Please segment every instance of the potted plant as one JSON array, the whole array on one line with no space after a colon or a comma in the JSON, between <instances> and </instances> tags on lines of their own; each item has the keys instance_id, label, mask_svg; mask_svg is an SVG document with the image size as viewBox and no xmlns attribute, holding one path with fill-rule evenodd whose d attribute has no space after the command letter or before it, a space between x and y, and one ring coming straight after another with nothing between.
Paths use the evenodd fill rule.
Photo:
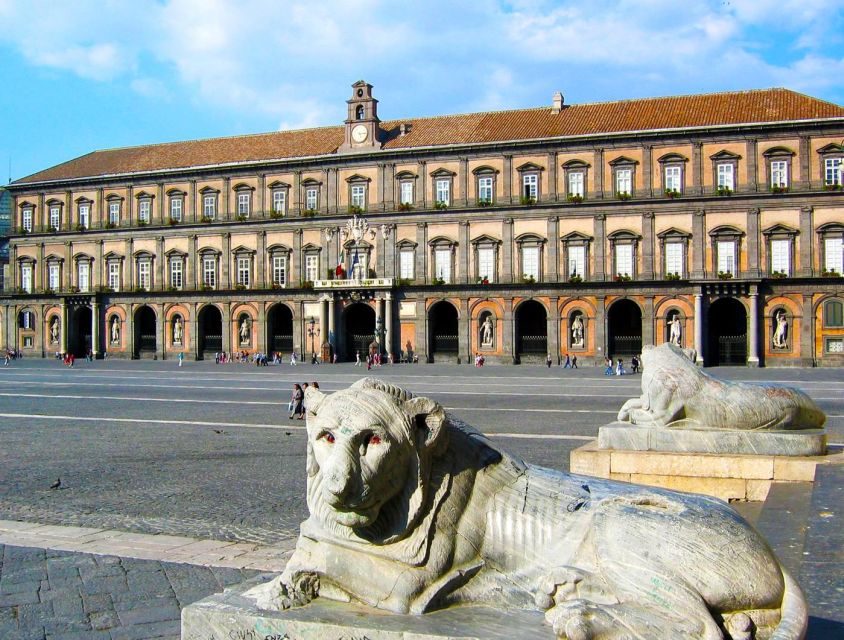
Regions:
<instances>
[{"instance_id":1,"label":"potted plant","mask_svg":"<svg viewBox=\"0 0 844 640\"><path fill-rule=\"evenodd\" d=\"M724 186L717 186L715 191L716 195L721 196L728 196L732 195L733 191L731 188Z\"/></svg>"},{"instance_id":2,"label":"potted plant","mask_svg":"<svg viewBox=\"0 0 844 640\"><path fill-rule=\"evenodd\" d=\"M567 201L571 203L577 204L581 203L585 200L584 199L583 195L577 194L569 194L567 197Z\"/></svg>"},{"instance_id":3,"label":"potted plant","mask_svg":"<svg viewBox=\"0 0 844 640\"><path fill-rule=\"evenodd\" d=\"M402 211L405 212L410 211L413 209L413 205L410 203L403 202L398 204L397 209L398 211Z\"/></svg>"},{"instance_id":4,"label":"potted plant","mask_svg":"<svg viewBox=\"0 0 844 640\"><path fill-rule=\"evenodd\" d=\"M488 198L483 198L485 199L478 199L476 204L480 207L489 207L493 204L492 200Z\"/></svg>"},{"instance_id":5,"label":"potted plant","mask_svg":"<svg viewBox=\"0 0 844 640\"><path fill-rule=\"evenodd\" d=\"M578 284L583 282L583 280L582 276L575 274L569 277L569 283L574 284Z\"/></svg>"},{"instance_id":6,"label":"potted plant","mask_svg":"<svg viewBox=\"0 0 844 640\"><path fill-rule=\"evenodd\" d=\"M212 219L208 216L203 215L200 219L200 222L204 224L210 224L212 221Z\"/></svg>"},{"instance_id":7,"label":"potted plant","mask_svg":"<svg viewBox=\"0 0 844 640\"><path fill-rule=\"evenodd\" d=\"M828 270L824 269L822 273L823 278L824 277L833 278L837 278L842 276L836 271L834 270Z\"/></svg>"},{"instance_id":8,"label":"potted plant","mask_svg":"<svg viewBox=\"0 0 844 640\"><path fill-rule=\"evenodd\" d=\"M681 278L680 274L675 272L676 273L666 273L664 279L668 281L677 281L681 279Z\"/></svg>"},{"instance_id":9,"label":"potted plant","mask_svg":"<svg viewBox=\"0 0 844 640\"><path fill-rule=\"evenodd\" d=\"M109 221L108 221L103 224L105 229L112 229L116 228L116 226L113 222Z\"/></svg>"},{"instance_id":10,"label":"potted plant","mask_svg":"<svg viewBox=\"0 0 844 640\"><path fill-rule=\"evenodd\" d=\"M630 200L633 196L629 193L631 192L623 191L616 194L618 199L624 201Z\"/></svg>"},{"instance_id":11,"label":"potted plant","mask_svg":"<svg viewBox=\"0 0 844 640\"><path fill-rule=\"evenodd\" d=\"M773 185L769 188L772 194L780 194L788 192L789 188L785 185Z\"/></svg>"},{"instance_id":12,"label":"potted plant","mask_svg":"<svg viewBox=\"0 0 844 640\"><path fill-rule=\"evenodd\" d=\"M170 217L168 220L168 224L171 226L175 226L179 224L179 221L174 218Z\"/></svg>"},{"instance_id":13,"label":"potted plant","mask_svg":"<svg viewBox=\"0 0 844 640\"><path fill-rule=\"evenodd\" d=\"M448 204L444 201L435 201L433 206L435 210L445 210L448 208Z\"/></svg>"},{"instance_id":14,"label":"potted plant","mask_svg":"<svg viewBox=\"0 0 844 640\"><path fill-rule=\"evenodd\" d=\"M719 271L718 274L718 278L722 280L728 280L733 278L733 276L732 272L728 271Z\"/></svg>"},{"instance_id":15,"label":"potted plant","mask_svg":"<svg viewBox=\"0 0 844 640\"><path fill-rule=\"evenodd\" d=\"M531 206L535 204L536 204L536 198L533 197L523 196L520 199L520 205Z\"/></svg>"},{"instance_id":16,"label":"potted plant","mask_svg":"<svg viewBox=\"0 0 844 640\"><path fill-rule=\"evenodd\" d=\"M139 227L144 227L148 226L149 223L147 221L143 220L138 220L137 225Z\"/></svg>"},{"instance_id":17,"label":"potted plant","mask_svg":"<svg viewBox=\"0 0 844 640\"><path fill-rule=\"evenodd\" d=\"M824 185L824 190L829 191L838 191L842 189L842 185L836 182L833 183Z\"/></svg>"},{"instance_id":18,"label":"potted plant","mask_svg":"<svg viewBox=\"0 0 844 640\"><path fill-rule=\"evenodd\" d=\"M786 273L783 271L774 271L771 273L771 277L775 279L783 279L788 277Z\"/></svg>"},{"instance_id":19,"label":"potted plant","mask_svg":"<svg viewBox=\"0 0 844 640\"><path fill-rule=\"evenodd\" d=\"M75 225L75 230L78 232L84 232L88 229L87 228L84 224L80 223L79 223Z\"/></svg>"},{"instance_id":20,"label":"potted plant","mask_svg":"<svg viewBox=\"0 0 844 640\"><path fill-rule=\"evenodd\" d=\"M316 216L316 210L312 209L305 209L301 212L302 217L312 217Z\"/></svg>"},{"instance_id":21,"label":"potted plant","mask_svg":"<svg viewBox=\"0 0 844 640\"><path fill-rule=\"evenodd\" d=\"M522 281L526 284L535 284L536 280L533 275L526 275L528 276L523 276Z\"/></svg>"},{"instance_id":22,"label":"potted plant","mask_svg":"<svg viewBox=\"0 0 844 640\"><path fill-rule=\"evenodd\" d=\"M360 215L364 213L364 209L362 207L355 205L349 205L348 209L348 213L352 215Z\"/></svg>"},{"instance_id":23,"label":"potted plant","mask_svg":"<svg viewBox=\"0 0 844 640\"><path fill-rule=\"evenodd\" d=\"M273 219L280 219L284 217L284 215L282 211L277 210L271 207L270 212L270 218Z\"/></svg>"},{"instance_id":24,"label":"potted plant","mask_svg":"<svg viewBox=\"0 0 844 640\"><path fill-rule=\"evenodd\" d=\"M239 222L245 222L248 218L247 216L243 215L240 215L236 216L236 221Z\"/></svg>"},{"instance_id":25,"label":"potted plant","mask_svg":"<svg viewBox=\"0 0 844 640\"><path fill-rule=\"evenodd\" d=\"M437 277L436 276L432 278L432 285L437 286L441 286L445 284L445 280L443 278Z\"/></svg>"},{"instance_id":26,"label":"potted plant","mask_svg":"<svg viewBox=\"0 0 844 640\"><path fill-rule=\"evenodd\" d=\"M617 282L627 282L632 280L631 276L630 275L618 273L613 279Z\"/></svg>"},{"instance_id":27,"label":"potted plant","mask_svg":"<svg viewBox=\"0 0 844 640\"><path fill-rule=\"evenodd\" d=\"M667 189L664 191L664 195L670 199L673 199L681 197L681 194L679 190L675 189Z\"/></svg>"},{"instance_id":28,"label":"potted plant","mask_svg":"<svg viewBox=\"0 0 844 640\"><path fill-rule=\"evenodd\" d=\"M477 284L484 285L489 285L490 283L488 278L486 277L479 277L477 280Z\"/></svg>"}]
</instances>

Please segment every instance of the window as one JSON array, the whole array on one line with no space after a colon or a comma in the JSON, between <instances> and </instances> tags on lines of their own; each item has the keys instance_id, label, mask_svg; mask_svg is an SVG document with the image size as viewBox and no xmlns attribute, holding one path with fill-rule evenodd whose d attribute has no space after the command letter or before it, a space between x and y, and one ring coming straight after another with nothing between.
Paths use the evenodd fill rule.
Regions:
<instances>
[{"instance_id":1,"label":"window","mask_svg":"<svg viewBox=\"0 0 844 640\"><path fill-rule=\"evenodd\" d=\"M535 201L538 199L539 177L536 173L522 174L522 197L526 199Z\"/></svg>"},{"instance_id":2,"label":"window","mask_svg":"<svg viewBox=\"0 0 844 640\"><path fill-rule=\"evenodd\" d=\"M210 220L214 220L216 217L216 202L217 200L216 195L203 195L203 217Z\"/></svg>"},{"instance_id":3,"label":"window","mask_svg":"<svg viewBox=\"0 0 844 640\"><path fill-rule=\"evenodd\" d=\"M19 324L20 328L25 329L35 329L35 324L34 313L30 311L24 311L20 313L19 320Z\"/></svg>"},{"instance_id":4,"label":"window","mask_svg":"<svg viewBox=\"0 0 844 640\"><path fill-rule=\"evenodd\" d=\"M529 247L522 247L522 274L523 278L532 278L537 281L540 279L540 247L536 246L531 246Z\"/></svg>"},{"instance_id":5,"label":"window","mask_svg":"<svg viewBox=\"0 0 844 640\"><path fill-rule=\"evenodd\" d=\"M835 272L839 274L844 273L844 242L841 237L828 237L824 239L825 269L828 272Z\"/></svg>"},{"instance_id":6,"label":"window","mask_svg":"<svg viewBox=\"0 0 844 640\"><path fill-rule=\"evenodd\" d=\"M246 193L241 192L237 194L237 215L240 217L249 217L251 209L251 193L246 192Z\"/></svg>"},{"instance_id":7,"label":"window","mask_svg":"<svg viewBox=\"0 0 844 640\"><path fill-rule=\"evenodd\" d=\"M478 277L481 281L485 280L491 283L495 281L495 249L492 247L479 247L477 251L478 267Z\"/></svg>"},{"instance_id":8,"label":"window","mask_svg":"<svg viewBox=\"0 0 844 640\"><path fill-rule=\"evenodd\" d=\"M80 261L77 265L77 285L80 292L85 293L90 291L90 263L87 261Z\"/></svg>"},{"instance_id":9,"label":"window","mask_svg":"<svg viewBox=\"0 0 844 640\"><path fill-rule=\"evenodd\" d=\"M90 225L90 205L86 204L80 204L78 208L78 222L80 226L84 229L88 229Z\"/></svg>"},{"instance_id":10,"label":"window","mask_svg":"<svg viewBox=\"0 0 844 640\"><path fill-rule=\"evenodd\" d=\"M305 262L305 280L312 282L319 279L319 254L307 254Z\"/></svg>"},{"instance_id":11,"label":"window","mask_svg":"<svg viewBox=\"0 0 844 640\"><path fill-rule=\"evenodd\" d=\"M787 275L791 275L790 263L791 249L791 240L787 239L772 239L770 243L771 257L771 271L775 273L781 273Z\"/></svg>"},{"instance_id":12,"label":"window","mask_svg":"<svg viewBox=\"0 0 844 640\"><path fill-rule=\"evenodd\" d=\"M585 278L586 276L586 247L582 245L574 245L568 247L568 278L576 277Z\"/></svg>"},{"instance_id":13,"label":"window","mask_svg":"<svg viewBox=\"0 0 844 640\"><path fill-rule=\"evenodd\" d=\"M736 274L736 242L733 240L720 240L716 242L717 252L717 270L719 274L722 273Z\"/></svg>"},{"instance_id":14,"label":"window","mask_svg":"<svg viewBox=\"0 0 844 640\"><path fill-rule=\"evenodd\" d=\"M170 204L170 218L175 221L179 223L182 219L183 203L183 197L171 197Z\"/></svg>"},{"instance_id":15,"label":"window","mask_svg":"<svg viewBox=\"0 0 844 640\"><path fill-rule=\"evenodd\" d=\"M825 352L832 354L844 354L844 338L833 337L829 337L825 339Z\"/></svg>"},{"instance_id":16,"label":"window","mask_svg":"<svg viewBox=\"0 0 844 640\"><path fill-rule=\"evenodd\" d=\"M57 230L60 228L61 220L61 211L60 207L56 206L51 206L49 209L49 226L53 229Z\"/></svg>"},{"instance_id":17,"label":"window","mask_svg":"<svg viewBox=\"0 0 844 640\"><path fill-rule=\"evenodd\" d=\"M272 259L272 281L274 285L281 286L286 285L287 261L287 256L275 255Z\"/></svg>"},{"instance_id":18,"label":"window","mask_svg":"<svg viewBox=\"0 0 844 640\"><path fill-rule=\"evenodd\" d=\"M108 205L108 222L111 224L116 226L119 225L120 219L120 202L110 202Z\"/></svg>"},{"instance_id":19,"label":"window","mask_svg":"<svg viewBox=\"0 0 844 640\"><path fill-rule=\"evenodd\" d=\"M53 291L59 290L60 286L60 265L57 263L50 263L48 266L48 288Z\"/></svg>"},{"instance_id":20,"label":"window","mask_svg":"<svg viewBox=\"0 0 844 640\"><path fill-rule=\"evenodd\" d=\"M180 256L175 256L170 258L170 287L180 290L183 288L184 282L183 272L184 268L184 259Z\"/></svg>"},{"instance_id":21,"label":"window","mask_svg":"<svg viewBox=\"0 0 844 640\"><path fill-rule=\"evenodd\" d=\"M616 169L615 176L615 189L617 195L632 195L632 179L633 171L629 168Z\"/></svg>"},{"instance_id":22,"label":"window","mask_svg":"<svg viewBox=\"0 0 844 640\"><path fill-rule=\"evenodd\" d=\"M491 204L493 202L494 192L494 180L492 176L486 176L478 178L478 198L479 202Z\"/></svg>"},{"instance_id":23,"label":"window","mask_svg":"<svg viewBox=\"0 0 844 640\"><path fill-rule=\"evenodd\" d=\"M251 266L251 257L247 256L241 256L237 258L237 284L241 286L248 287L250 286Z\"/></svg>"},{"instance_id":24,"label":"window","mask_svg":"<svg viewBox=\"0 0 844 640\"><path fill-rule=\"evenodd\" d=\"M366 189L365 185L352 185L350 189L350 203L352 207L357 207L364 210L366 206Z\"/></svg>"},{"instance_id":25,"label":"window","mask_svg":"<svg viewBox=\"0 0 844 640\"><path fill-rule=\"evenodd\" d=\"M117 260L108 261L108 286L115 291L120 291L120 264Z\"/></svg>"},{"instance_id":26,"label":"window","mask_svg":"<svg viewBox=\"0 0 844 640\"><path fill-rule=\"evenodd\" d=\"M217 280L217 260L216 256L204 256L202 262L202 269L203 267L202 275L203 281L202 279L203 286L212 288L212 289L216 288Z\"/></svg>"},{"instance_id":27,"label":"window","mask_svg":"<svg viewBox=\"0 0 844 640\"><path fill-rule=\"evenodd\" d=\"M151 219L151 199L143 199L139 200L138 217L139 221L144 223L149 224Z\"/></svg>"},{"instance_id":28,"label":"window","mask_svg":"<svg viewBox=\"0 0 844 640\"><path fill-rule=\"evenodd\" d=\"M415 271L415 252L411 249L404 249L400 251L400 279L413 280L415 277L414 273Z\"/></svg>"},{"instance_id":29,"label":"window","mask_svg":"<svg viewBox=\"0 0 844 640\"><path fill-rule=\"evenodd\" d=\"M450 246L445 248L437 248L434 253L435 259L435 277L442 280L445 284L449 284L451 281L451 250Z\"/></svg>"},{"instance_id":30,"label":"window","mask_svg":"<svg viewBox=\"0 0 844 640\"><path fill-rule=\"evenodd\" d=\"M837 300L830 300L824 303L823 314L823 322L825 327L844 327L844 303Z\"/></svg>"},{"instance_id":31,"label":"window","mask_svg":"<svg viewBox=\"0 0 844 640\"><path fill-rule=\"evenodd\" d=\"M33 288L33 269L31 263L22 263L20 268L21 278L21 288L27 293L31 293Z\"/></svg>"},{"instance_id":32,"label":"window","mask_svg":"<svg viewBox=\"0 0 844 640\"><path fill-rule=\"evenodd\" d=\"M412 181L401 181L400 184L400 204L407 205L412 205L414 201L414 185Z\"/></svg>"},{"instance_id":33,"label":"window","mask_svg":"<svg viewBox=\"0 0 844 640\"><path fill-rule=\"evenodd\" d=\"M685 247L684 243L678 242L665 243L665 274L677 275L682 277L684 273L684 251Z\"/></svg>"},{"instance_id":34,"label":"window","mask_svg":"<svg viewBox=\"0 0 844 640\"><path fill-rule=\"evenodd\" d=\"M664 170L664 185L665 191L672 192L682 192L681 171L681 166L666 166Z\"/></svg>"},{"instance_id":35,"label":"window","mask_svg":"<svg viewBox=\"0 0 844 640\"><path fill-rule=\"evenodd\" d=\"M305 208L312 211L316 210L318 206L318 188L307 188L305 194L306 192L305 203Z\"/></svg>"},{"instance_id":36,"label":"window","mask_svg":"<svg viewBox=\"0 0 844 640\"><path fill-rule=\"evenodd\" d=\"M578 197L582 198L585 197L584 172L580 171L572 171L568 173L568 197Z\"/></svg>"},{"instance_id":37,"label":"window","mask_svg":"<svg viewBox=\"0 0 844 640\"><path fill-rule=\"evenodd\" d=\"M770 165L771 187L776 188L788 188L788 162L784 160L777 160L775 161L771 161Z\"/></svg>"},{"instance_id":38,"label":"window","mask_svg":"<svg viewBox=\"0 0 844 640\"><path fill-rule=\"evenodd\" d=\"M148 259L143 259L138 261L138 286L146 290L151 290L151 261Z\"/></svg>"},{"instance_id":39,"label":"window","mask_svg":"<svg viewBox=\"0 0 844 640\"><path fill-rule=\"evenodd\" d=\"M629 277L633 277L634 271L634 244L615 244L615 270L617 275Z\"/></svg>"},{"instance_id":40,"label":"window","mask_svg":"<svg viewBox=\"0 0 844 640\"><path fill-rule=\"evenodd\" d=\"M33 208L24 208L22 211L22 226L23 230L27 233L31 233L33 229Z\"/></svg>"},{"instance_id":41,"label":"window","mask_svg":"<svg viewBox=\"0 0 844 640\"><path fill-rule=\"evenodd\" d=\"M286 208L287 194L285 190L276 189L272 193L272 211L277 214L283 215L286 214Z\"/></svg>"},{"instance_id":42,"label":"window","mask_svg":"<svg viewBox=\"0 0 844 640\"><path fill-rule=\"evenodd\" d=\"M450 191L451 181L447 179L438 179L435 183L435 202L450 205Z\"/></svg>"},{"instance_id":43,"label":"window","mask_svg":"<svg viewBox=\"0 0 844 640\"><path fill-rule=\"evenodd\" d=\"M735 189L734 172L734 163L719 163L716 170L717 174L717 181L716 185L719 190L725 190L734 191Z\"/></svg>"},{"instance_id":44,"label":"window","mask_svg":"<svg viewBox=\"0 0 844 640\"><path fill-rule=\"evenodd\" d=\"M842 185L842 158L826 158L824 161L824 184L827 186L838 186Z\"/></svg>"}]
</instances>

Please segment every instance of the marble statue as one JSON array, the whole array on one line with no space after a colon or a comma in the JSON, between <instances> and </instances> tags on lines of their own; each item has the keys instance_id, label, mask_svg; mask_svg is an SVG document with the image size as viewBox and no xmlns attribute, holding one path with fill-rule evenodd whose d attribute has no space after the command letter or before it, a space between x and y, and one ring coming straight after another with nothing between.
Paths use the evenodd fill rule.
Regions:
<instances>
[{"instance_id":1,"label":"marble statue","mask_svg":"<svg viewBox=\"0 0 844 640\"><path fill-rule=\"evenodd\" d=\"M486 316L481 328L481 344L485 346L492 346L494 342L494 327L491 314Z\"/></svg>"},{"instance_id":2,"label":"marble statue","mask_svg":"<svg viewBox=\"0 0 844 640\"><path fill-rule=\"evenodd\" d=\"M754 431L820 429L825 421L825 415L807 395L798 389L781 385L729 382L715 379L694 364L694 351L682 349L670 342L656 347L648 345L643 348L642 396L626 401L618 415L618 421L651 427L687 428Z\"/></svg>"},{"instance_id":3,"label":"marble statue","mask_svg":"<svg viewBox=\"0 0 844 640\"><path fill-rule=\"evenodd\" d=\"M571 329L572 335L572 347L584 347L584 327L582 317L579 313L574 318Z\"/></svg>"},{"instance_id":4,"label":"marble statue","mask_svg":"<svg viewBox=\"0 0 844 640\"><path fill-rule=\"evenodd\" d=\"M181 318L177 316L174 321L173 328L173 344L181 344L182 340L182 333L183 331Z\"/></svg>"},{"instance_id":5,"label":"marble statue","mask_svg":"<svg viewBox=\"0 0 844 640\"><path fill-rule=\"evenodd\" d=\"M120 340L120 323L118 318L115 315L112 319L111 328L111 344L118 344Z\"/></svg>"},{"instance_id":6,"label":"marble statue","mask_svg":"<svg viewBox=\"0 0 844 640\"><path fill-rule=\"evenodd\" d=\"M246 344L250 342L251 332L248 318L244 317L241 323L239 332L241 344Z\"/></svg>"},{"instance_id":7,"label":"marble statue","mask_svg":"<svg viewBox=\"0 0 844 640\"><path fill-rule=\"evenodd\" d=\"M670 327L669 342L679 347L681 346L681 333L682 327L679 314L674 314L672 319L669 323Z\"/></svg>"},{"instance_id":8,"label":"marble statue","mask_svg":"<svg viewBox=\"0 0 844 640\"><path fill-rule=\"evenodd\" d=\"M52 344L57 344L59 341L59 322L58 318L54 317L51 323L50 328L50 338Z\"/></svg>"},{"instance_id":9,"label":"marble statue","mask_svg":"<svg viewBox=\"0 0 844 640\"><path fill-rule=\"evenodd\" d=\"M773 338L773 347L779 349L787 349L788 324L786 312L780 310L776 316L776 326Z\"/></svg>"},{"instance_id":10,"label":"marble statue","mask_svg":"<svg viewBox=\"0 0 844 640\"><path fill-rule=\"evenodd\" d=\"M372 378L365 378L330 396L310 387L307 392L307 500L310 516L302 525L296 549L281 576L244 594L264 609L296 608L318 598L356 603L394 613L420 614L437 609L480 604L502 610L540 610L558 638L578 639L666 638L799 640L807 624L807 607L799 588L756 531L724 502L713 498L559 472L527 465L448 413L436 402Z\"/></svg>"}]
</instances>

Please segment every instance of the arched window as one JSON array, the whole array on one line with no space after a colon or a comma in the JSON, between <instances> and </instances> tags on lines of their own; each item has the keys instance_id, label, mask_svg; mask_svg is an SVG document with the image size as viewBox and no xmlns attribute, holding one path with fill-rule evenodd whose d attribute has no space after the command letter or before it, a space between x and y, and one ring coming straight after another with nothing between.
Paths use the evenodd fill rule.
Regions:
<instances>
[{"instance_id":1,"label":"arched window","mask_svg":"<svg viewBox=\"0 0 844 640\"><path fill-rule=\"evenodd\" d=\"M837 300L829 300L824 305L824 326L829 327L840 327L844 326L844 303Z\"/></svg>"},{"instance_id":2,"label":"arched window","mask_svg":"<svg viewBox=\"0 0 844 640\"><path fill-rule=\"evenodd\" d=\"M356 120L360 120L364 119L364 106L359 104L356 108Z\"/></svg>"}]
</instances>

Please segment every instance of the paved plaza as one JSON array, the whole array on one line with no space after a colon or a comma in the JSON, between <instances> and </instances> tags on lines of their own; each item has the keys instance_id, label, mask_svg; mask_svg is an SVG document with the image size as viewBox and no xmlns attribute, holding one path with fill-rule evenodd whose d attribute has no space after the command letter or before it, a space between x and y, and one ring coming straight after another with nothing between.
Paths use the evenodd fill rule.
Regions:
<instances>
[{"instance_id":1,"label":"paved plaza","mask_svg":"<svg viewBox=\"0 0 844 640\"><path fill-rule=\"evenodd\" d=\"M158 361L78 361L72 370L53 360L22 360L0 369L0 521L38 523L44 532L76 531L97 546L54 544L36 529L19 532L0 552L0 638L137 638L176 637L178 613L184 604L252 574L263 565L246 562L224 562L212 554L188 557L178 550L209 540L230 548L290 550L305 514L305 435L302 421L288 419L287 404L293 383L317 380L328 393L345 387L369 372L351 365L281 365L258 368L253 365ZM624 400L639 394L640 376L604 377L602 368L484 367L441 365L387 365L369 373L439 400L447 409L532 463L567 471L570 451L597 436L598 426L612 420ZM722 368L708 371L729 379L785 382L805 389L829 415L830 442L844 448L844 381L838 369L764 369ZM105 531L137 534L141 551L148 536L185 541L166 554L148 555L104 541ZM844 583L840 578L824 587L842 595ZM840 609L824 617L844 622ZM842 566L841 550L830 559ZM147 612L134 616L125 612L134 608ZM60 477L60 489L49 488Z\"/></svg>"}]
</instances>

